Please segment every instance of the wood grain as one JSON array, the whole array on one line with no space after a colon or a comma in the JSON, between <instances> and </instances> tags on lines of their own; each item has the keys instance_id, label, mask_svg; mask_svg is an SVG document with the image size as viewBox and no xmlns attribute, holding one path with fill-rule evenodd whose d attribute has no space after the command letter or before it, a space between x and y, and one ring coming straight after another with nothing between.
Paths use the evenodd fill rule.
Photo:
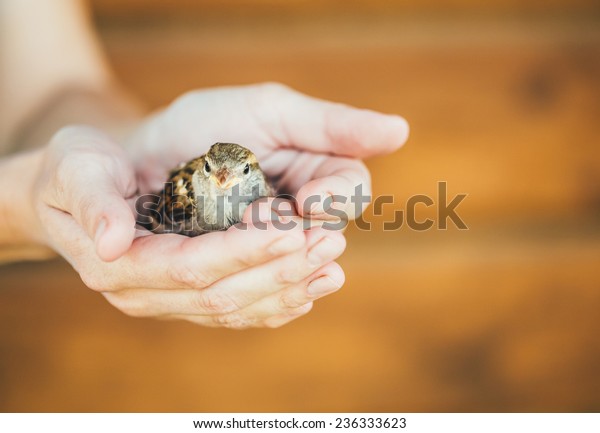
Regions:
<instances>
[{"instance_id":1,"label":"wood grain","mask_svg":"<svg viewBox=\"0 0 600 433\"><path fill-rule=\"evenodd\" d=\"M596 339L600 326L596 313L600 304L598 261L600 253L600 233L586 236L529 238L525 240L496 233L464 239L458 233L445 239L404 239L401 246L355 241L341 261L347 272L348 284L340 293L319 303L309 316L278 330L232 331L205 329L188 324L128 318L115 310L98 295L85 288L74 273L62 262L11 265L0 273L3 301L0 305L1 405L5 411L510 411L597 411L598 363L600 352Z\"/></svg>"},{"instance_id":2,"label":"wood grain","mask_svg":"<svg viewBox=\"0 0 600 433\"><path fill-rule=\"evenodd\" d=\"M401 14L426 14L433 15L466 14L476 15L487 14L503 14L511 16L518 14L529 16L535 14L554 15L558 13L599 13L600 7L595 0L490 0L483 2L475 0L452 0L448 1L432 0L291 0L282 1L272 0L173 0L166 2L159 0L90 0L96 13L100 18L109 20L122 19L136 20L159 17L163 19L167 17L180 20L194 16L204 16L279 17L311 17L327 15L334 16L346 15L353 16Z\"/></svg>"},{"instance_id":3,"label":"wood grain","mask_svg":"<svg viewBox=\"0 0 600 433\"><path fill-rule=\"evenodd\" d=\"M544 21L527 27L493 21L483 25L479 23L447 24L416 23L405 28L388 21L353 25L353 21L339 24L335 31L322 24L310 21L303 27L244 25L220 35L218 23L201 22L198 29L147 29L126 37L118 29L106 33L107 46L119 74L153 106L167 104L174 96L193 88L276 80L321 97L405 116L411 122L412 134L406 148L392 156L370 162L377 194L393 194L401 204L414 194L435 194L438 180L448 182L450 193L470 193L461 210L471 220L538 218L565 218L596 213L600 199L600 153L596 151L600 129L600 86L600 32L597 28Z\"/></svg>"},{"instance_id":4,"label":"wood grain","mask_svg":"<svg viewBox=\"0 0 600 433\"><path fill-rule=\"evenodd\" d=\"M529 21L506 18L410 19L395 16L366 18L355 11L343 19L291 12L293 23L268 16L243 20L218 13L221 2L202 2L208 17L181 18L181 10L201 10L192 2L144 2L144 10L154 18L133 22L143 5L139 2L94 1L100 15L101 33L110 58L124 82L154 108L193 88L276 80L320 97L403 115L411 121L412 135L405 148L393 155L369 161L376 193L394 195L396 205L385 208L384 217L368 217L375 223L371 232L350 228L348 252L340 259L348 279L343 291L317 304L313 313L282 329L241 332L198 328L190 324L127 318L82 285L74 271L62 261L14 264L0 269L0 410L7 411L599 411L600 305L600 147L600 28L592 18L565 17ZM470 230L383 231L381 223L415 194L435 194L438 179L447 181L450 194L469 193L459 210ZM591 8L595 2L527 2L529 8ZM517 2L494 1L488 10L518 10ZM291 11L312 9L322 2L286 2ZM434 216L434 210L421 209L419 218ZM391 3L377 1L374 8L394 8ZM451 2L467 10L472 0ZM164 11L171 11L170 19L159 19ZM268 8L274 2L262 1L259 7ZM332 11L337 2L324 2Z\"/></svg>"}]
</instances>

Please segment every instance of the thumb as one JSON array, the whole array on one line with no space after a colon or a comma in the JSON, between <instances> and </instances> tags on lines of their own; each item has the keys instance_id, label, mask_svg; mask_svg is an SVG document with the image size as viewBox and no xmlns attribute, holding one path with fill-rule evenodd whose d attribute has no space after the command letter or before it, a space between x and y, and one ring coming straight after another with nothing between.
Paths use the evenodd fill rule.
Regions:
<instances>
[{"instance_id":1,"label":"thumb","mask_svg":"<svg viewBox=\"0 0 600 433\"><path fill-rule=\"evenodd\" d=\"M104 261L114 261L126 252L132 244L135 234L135 217L125 198L133 196L136 190L136 183L134 169L123 149L99 132L89 128L78 128L74 127L57 135L50 149L54 152L54 170L56 175L49 178L58 182L48 185L51 192L50 205L70 214L79 225L94 242L97 255Z\"/></svg>"},{"instance_id":2,"label":"thumb","mask_svg":"<svg viewBox=\"0 0 600 433\"><path fill-rule=\"evenodd\" d=\"M115 189L107 188L87 197L90 206L81 213L81 217L76 219L82 221L89 221L84 226L90 226L87 230L88 234L94 241L97 255L104 261L111 261L115 260L124 254L132 244L135 234L135 218L129 206L121 194Z\"/></svg>"}]
</instances>

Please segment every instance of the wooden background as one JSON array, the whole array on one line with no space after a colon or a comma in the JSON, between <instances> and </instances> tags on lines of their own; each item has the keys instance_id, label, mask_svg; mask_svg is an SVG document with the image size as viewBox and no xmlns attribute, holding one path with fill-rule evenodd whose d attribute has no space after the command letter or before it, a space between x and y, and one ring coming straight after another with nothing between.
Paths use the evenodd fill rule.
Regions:
<instances>
[{"instance_id":1,"label":"wooden background","mask_svg":"<svg viewBox=\"0 0 600 433\"><path fill-rule=\"evenodd\" d=\"M382 232L382 218L373 217L374 231L348 230L349 247L341 262L348 275L344 290L318 303L311 314L280 330L234 331L205 329L186 324L127 318L81 284L77 275L62 261L16 264L0 268L0 410L13 411L600 411L600 14L597 0L519 1L515 0L341 1L94 0L92 4L101 36L117 73L133 91L154 108L193 88L276 80L313 95L406 116L412 126L407 146L392 156L370 160L376 194L394 194L396 204L385 209L387 219L413 194L435 194L437 181L448 181L449 194L469 193L458 209L470 230ZM432 209L418 213L420 218L435 216Z\"/></svg>"}]
</instances>

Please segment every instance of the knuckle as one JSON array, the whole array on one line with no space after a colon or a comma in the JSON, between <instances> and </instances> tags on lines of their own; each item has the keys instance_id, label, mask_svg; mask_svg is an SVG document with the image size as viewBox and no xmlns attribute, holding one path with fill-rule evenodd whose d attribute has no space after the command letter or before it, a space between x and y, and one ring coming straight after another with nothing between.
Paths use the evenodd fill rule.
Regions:
<instances>
[{"instance_id":1,"label":"knuckle","mask_svg":"<svg viewBox=\"0 0 600 433\"><path fill-rule=\"evenodd\" d=\"M295 91L286 85L276 82L265 82L255 86L255 91L252 96L256 103L263 107L269 107L273 105L274 101L279 101L276 103L283 103L295 94ZM275 114L272 111L271 114Z\"/></svg>"},{"instance_id":2,"label":"knuckle","mask_svg":"<svg viewBox=\"0 0 600 433\"><path fill-rule=\"evenodd\" d=\"M314 303L310 302L303 305L289 310L285 313L274 316L264 321L263 324L265 327L274 329L281 327L286 324L308 313L312 308L313 304Z\"/></svg>"},{"instance_id":3,"label":"knuckle","mask_svg":"<svg viewBox=\"0 0 600 433\"><path fill-rule=\"evenodd\" d=\"M50 141L51 144L61 146L68 146L72 144L80 142L99 143L100 141L107 140L109 137L98 129L94 127L83 124L70 124L62 127L55 132Z\"/></svg>"},{"instance_id":4,"label":"knuckle","mask_svg":"<svg viewBox=\"0 0 600 433\"><path fill-rule=\"evenodd\" d=\"M197 107L198 104L210 97L210 90L197 90L188 91L177 97L171 104L169 108L164 113L165 119L169 122L176 119L180 112L187 111L193 107Z\"/></svg>"},{"instance_id":5,"label":"knuckle","mask_svg":"<svg viewBox=\"0 0 600 433\"><path fill-rule=\"evenodd\" d=\"M279 271L275 274L275 278L277 283L282 286L286 286L297 283L302 280L302 274L300 269L296 266L294 267L290 266L286 266L285 268Z\"/></svg>"},{"instance_id":6,"label":"knuckle","mask_svg":"<svg viewBox=\"0 0 600 433\"><path fill-rule=\"evenodd\" d=\"M279 299L279 305L282 310L286 310L293 309L303 306L306 301L303 302L297 299L291 294L283 294Z\"/></svg>"},{"instance_id":7,"label":"knuckle","mask_svg":"<svg viewBox=\"0 0 600 433\"><path fill-rule=\"evenodd\" d=\"M288 317L299 317L308 313L312 310L313 305L313 301L300 306L290 309L287 313Z\"/></svg>"},{"instance_id":8,"label":"knuckle","mask_svg":"<svg viewBox=\"0 0 600 433\"><path fill-rule=\"evenodd\" d=\"M54 133L50 141L50 145L53 147L60 147L64 146L70 142L74 138L81 134L82 127L75 125L68 125L64 126Z\"/></svg>"},{"instance_id":9,"label":"knuckle","mask_svg":"<svg viewBox=\"0 0 600 433\"><path fill-rule=\"evenodd\" d=\"M87 197L83 196L85 197L80 197L77 201L78 213L83 217L83 221L89 221L91 220L96 203L91 197Z\"/></svg>"},{"instance_id":10,"label":"knuckle","mask_svg":"<svg viewBox=\"0 0 600 433\"><path fill-rule=\"evenodd\" d=\"M78 157L67 154L60 159L56 164L56 170L55 175L57 183L61 185L66 185L71 181L72 177L77 171L83 162Z\"/></svg>"},{"instance_id":11,"label":"knuckle","mask_svg":"<svg viewBox=\"0 0 600 433\"><path fill-rule=\"evenodd\" d=\"M105 169L108 165L103 162L105 158L96 154L95 159L83 157L78 154L68 154L60 158L56 163L53 181L57 187L61 188L66 191L73 187L87 184L90 178L96 176Z\"/></svg>"},{"instance_id":12,"label":"knuckle","mask_svg":"<svg viewBox=\"0 0 600 433\"><path fill-rule=\"evenodd\" d=\"M55 172L44 179L44 182L37 185L36 191L34 193L36 196L36 209L38 213L44 212L48 210L48 206L50 206L62 209L62 207L57 205L59 200L67 195L67 189L64 184L59 182Z\"/></svg>"},{"instance_id":13,"label":"knuckle","mask_svg":"<svg viewBox=\"0 0 600 433\"><path fill-rule=\"evenodd\" d=\"M96 275L86 275L89 274L93 274L98 273L97 265L90 263L96 259L95 254L92 249L92 241L85 234L78 234L66 247L66 252L75 270L83 278L83 274L87 274L84 276L95 279ZM98 276L99 278L103 276Z\"/></svg>"},{"instance_id":14,"label":"knuckle","mask_svg":"<svg viewBox=\"0 0 600 433\"><path fill-rule=\"evenodd\" d=\"M240 308L233 299L220 293L206 292L199 291L197 296L193 297L193 308L197 311L215 315L226 315L238 311Z\"/></svg>"},{"instance_id":15,"label":"knuckle","mask_svg":"<svg viewBox=\"0 0 600 433\"><path fill-rule=\"evenodd\" d=\"M229 314L219 315L214 317L215 323L220 326L231 329L236 329L240 330L250 328L255 322L255 320L244 315L236 313L231 313Z\"/></svg>"},{"instance_id":16,"label":"knuckle","mask_svg":"<svg viewBox=\"0 0 600 433\"><path fill-rule=\"evenodd\" d=\"M169 275L172 281L179 285L182 285L194 289L200 289L208 287L213 282L209 275L197 268L187 265L180 265L169 268Z\"/></svg>"},{"instance_id":17,"label":"knuckle","mask_svg":"<svg viewBox=\"0 0 600 433\"><path fill-rule=\"evenodd\" d=\"M230 258L231 263L234 267L242 269L247 268L253 265L254 261L252 255L255 253L251 251L250 252L245 249L243 251L238 247L239 241L239 237L235 236L239 234L234 231L226 231L224 239L224 246L232 251L232 254Z\"/></svg>"},{"instance_id":18,"label":"knuckle","mask_svg":"<svg viewBox=\"0 0 600 433\"><path fill-rule=\"evenodd\" d=\"M62 128L57 131L50 140L49 147L53 150L66 157L70 155L68 151L73 150L79 150L77 151L98 147L100 141L103 141L100 132L91 127L80 125L70 125Z\"/></svg>"}]
</instances>

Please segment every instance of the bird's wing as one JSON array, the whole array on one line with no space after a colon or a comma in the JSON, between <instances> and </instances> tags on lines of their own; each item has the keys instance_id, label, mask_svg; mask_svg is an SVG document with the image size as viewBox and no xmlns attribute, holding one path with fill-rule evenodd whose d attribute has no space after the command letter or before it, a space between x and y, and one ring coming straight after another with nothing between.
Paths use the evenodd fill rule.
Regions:
<instances>
[{"instance_id":1,"label":"bird's wing","mask_svg":"<svg viewBox=\"0 0 600 433\"><path fill-rule=\"evenodd\" d=\"M142 226L156 233L180 233L187 229L193 218L195 203L194 193L192 183L192 178L197 167L202 167L204 163L203 157L200 157L183 164L170 172L169 176L165 183L164 189L157 194L157 200L151 212L147 212L143 219Z\"/></svg>"},{"instance_id":2,"label":"bird's wing","mask_svg":"<svg viewBox=\"0 0 600 433\"><path fill-rule=\"evenodd\" d=\"M181 165L177 168L171 171L161 195L161 200L164 204L162 210L168 220L175 222L180 222L192 216L194 211L195 203L194 193L192 183L192 178L194 173L198 167L202 167L204 159L200 157Z\"/></svg>"}]
</instances>

